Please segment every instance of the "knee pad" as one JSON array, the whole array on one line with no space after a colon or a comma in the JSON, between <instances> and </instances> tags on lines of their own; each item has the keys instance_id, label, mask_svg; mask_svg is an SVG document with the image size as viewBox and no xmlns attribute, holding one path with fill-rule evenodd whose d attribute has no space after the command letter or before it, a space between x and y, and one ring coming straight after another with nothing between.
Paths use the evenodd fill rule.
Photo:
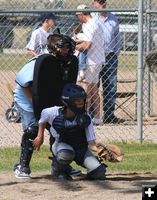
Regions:
<instances>
[{"instance_id":1,"label":"knee pad","mask_svg":"<svg viewBox=\"0 0 157 200\"><path fill-rule=\"evenodd\" d=\"M25 139L32 140L34 140L37 136L38 130L38 126L32 126L28 127L24 132L24 135L23 135Z\"/></svg>"},{"instance_id":2,"label":"knee pad","mask_svg":"<svg viewBox=\"0 0 157 200\"><path fill-rule=\"evenodd\" d=\"M67 149L62 149L58 151L56 155L56 159L58 163L64 165L68 165L73 161L75 156L75 152L73 150Z\"/></svg>"},{"instance_id":3,"label":"knee pad","mask_svg":"<svg viewBox=\"0 0 157 200\"><path fill-rule=\"evenodd\" d=\"M103 164L101 164L101 165L87 174L87 176L90 180L94 180L98 179L101 180L105 179L106 175L105 177L106 170L106 166Z\"/></svg>"},{"instance_id":4,"label":"knee pad","mask_svg":"<svg viewBox=\"0 0 157 200\"><path fill-rule=\"evenodd\" d=\"M37 136L38 131L38 127L36 126L31 126L29 127L25 130L23 135L22 137L22 141L21 145L22 147L27 149L31 151L33 150L32 143L32 142Z\"/></svg>"}]
</instances>

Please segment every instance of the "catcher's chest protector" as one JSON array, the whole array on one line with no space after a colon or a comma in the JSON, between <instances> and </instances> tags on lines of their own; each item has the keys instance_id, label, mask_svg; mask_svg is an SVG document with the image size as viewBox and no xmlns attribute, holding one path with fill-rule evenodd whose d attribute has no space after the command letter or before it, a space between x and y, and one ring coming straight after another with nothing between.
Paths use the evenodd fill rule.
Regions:
<instances>
[{"instance_id":1,"label":"catcher's chest protector","mask_svg":"<svg viewBox=\"0 0 157 200\"><path fill-rule=\"evenodd\" d=\"M33 103L35 116L38 120L40 117L41 112L44 108L51 107L57 105L61 105L61 94L63 87L67 82L71 82L76 83L77 76L78 72L78 61L76 57L72 56L67 64L64 64L54 56L52 55L47 54L43 54L37 58L35 65L33 79L32 94L33 92Z\"/></svg>"},{"instance_id":2,"label":"catcher's chest protector","mask_svg":"<svg viewBox=\"0 0 157 200\"><path fill-rule=\"evenodd\" d=\"M64 133L65 134L60 134L60 141L64 143L66 143L70 145L75 149L80 149L86 147L88 147L88 145L86 137L85 128L80 128L82 127L78 128L76 126L76 131L74 127L73 130L69 131L68 132L68 128Z\"/></svg>"}]
</instances>

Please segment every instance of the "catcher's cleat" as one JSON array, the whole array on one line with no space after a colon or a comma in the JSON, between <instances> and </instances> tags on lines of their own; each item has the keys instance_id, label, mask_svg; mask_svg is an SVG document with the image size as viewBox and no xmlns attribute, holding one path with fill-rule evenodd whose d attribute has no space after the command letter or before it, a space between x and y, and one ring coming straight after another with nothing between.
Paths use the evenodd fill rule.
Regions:
<instances>
[{"instance_id":1,"label":"catcher's cleat","mask_svg":"<svg viewBox=\"0 0 157 200\"><path fill-rule=\"evenodd\" d=\"M70 170L67 170L70 172L68 174L72 176L78 176L82 174L81 170L73 168L74 167L69 166Z\"/></svg>"},{"instance_id":2,"label":"catcher's cleat","mask_svg":"<svg viewBox=\"0 0 157 200\"><path fill-rule=\"evenodd\" d=\"M57 179L60 180L64 180L62 181L66 180L70 180L68 181L73 180L71 176L67 174L62 173L64 174L62 174L58 175Z\"/></svg>"},{"instance_id":3,"label":"catcher's cleat","mask_svg":"<svg viewBox=\"0 0 157 200\"><path fill-rule=\"evenodd\" d=\"M22 179L26 179L30 178L30 172L31 172L29 167L25 167L22 169L20 164L15 164L13 168L14 173L16 178Z\"/></svg>"},{"instance_id":4,"label":"catcher's cleat","mask_svg":"<svg viewBox=\"0 0 157 200\"><path fill-rule=\"evenodd\" d=\"M61 173L57 173L52 167L51 174L52 180L73 180L72 177L68 174L63 172Z\"/></svg>"},{"instance_id":5,"label":"catcher's cleat","mask_svg":"<svg viewBox=\"0 0 157 200\"><path fill-rule=\"evenodd\" d=\"M71 176L80 176L82 174L81 170L77 169L74 168L69 165L68 169L67 170L67 174L69 174ZM49 156L48 159L53 160L53 157Z\"/></svg>"}]
</instances>

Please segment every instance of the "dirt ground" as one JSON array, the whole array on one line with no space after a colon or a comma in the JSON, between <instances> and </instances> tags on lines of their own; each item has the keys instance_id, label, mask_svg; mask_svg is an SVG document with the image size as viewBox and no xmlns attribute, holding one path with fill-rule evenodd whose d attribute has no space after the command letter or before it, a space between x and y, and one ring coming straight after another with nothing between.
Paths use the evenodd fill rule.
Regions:
<instances>
[{"instance_id":1,"label":"dirt ground","mask_svg":"<svg viewBox=\"0 0 157 200\"><path fill-rule=\"evenodd\" d=\"M49 172L45 172L41 174L32 174L32 178L29 180L22 180L16 179L12 173L6 173L0 174L0 200L42 200L40 199L49 200L53 199L58 200L74 200L72 199L82 200L86 199L93 200L99 199L100 200L138 200L142 199L142 185L153 185L157 183L157 174L129 174L131 175L125 174L118 175L116 174L112 175L108 174L106 180L102 181L89 181L85 180L77 181L79 180L67 181L52 181L51 176L50 178Z\"/></svg>"}]
</instances>

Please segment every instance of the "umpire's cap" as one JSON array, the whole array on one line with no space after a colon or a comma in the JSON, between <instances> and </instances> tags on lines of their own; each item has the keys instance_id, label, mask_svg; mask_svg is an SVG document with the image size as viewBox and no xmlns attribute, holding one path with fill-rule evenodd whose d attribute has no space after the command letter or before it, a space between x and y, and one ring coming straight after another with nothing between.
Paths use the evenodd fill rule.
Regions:
<instances>
[{"instance_id":1,"label":"umpire's cap","mask_svg":"<svg viewBox=\"0 0 157 200\"><path fill-rule=\"evenodd\" d=\"M40 17L40 20L43 22L48 19L56 20L58 18L52 13L42 13Z\"/></svg>"}]
</instances>

